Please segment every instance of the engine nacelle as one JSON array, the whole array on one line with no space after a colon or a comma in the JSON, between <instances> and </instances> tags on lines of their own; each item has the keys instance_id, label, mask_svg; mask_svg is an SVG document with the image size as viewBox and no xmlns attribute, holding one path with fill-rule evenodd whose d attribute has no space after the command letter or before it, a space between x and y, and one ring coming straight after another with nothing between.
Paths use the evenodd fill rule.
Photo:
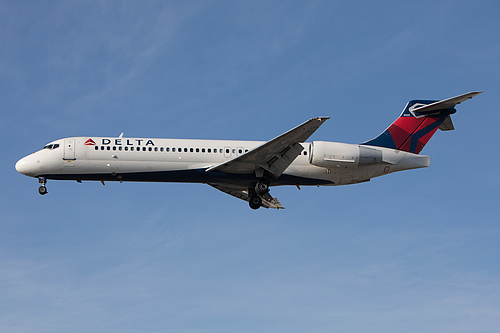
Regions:
<instances>
[{"instance_id":1,"label":"engine nacelle","mask_svg":"<svg viewBox=\"0 0 500 333\"><path fill-rule=\"evenodd\" d=\"M346 168L368 165L373 165L382 162L382 151L375 148L371 148L354 144L349 144L333 142L313 141L310 146L309 157L309 162L313 165L327 168L342 167L348 167Z\"/></svg>"}]
</instances>

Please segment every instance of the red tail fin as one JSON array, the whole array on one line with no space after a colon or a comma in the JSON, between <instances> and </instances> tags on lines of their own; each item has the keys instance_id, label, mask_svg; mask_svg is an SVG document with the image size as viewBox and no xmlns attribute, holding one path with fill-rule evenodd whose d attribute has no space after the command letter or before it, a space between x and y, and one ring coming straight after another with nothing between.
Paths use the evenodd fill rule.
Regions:
<instances>
[{"instance_id":1,"label":"red tail fin","mask_svg":"<svg viewBox=\"0 0 500 333\"><path fill-rule=\"evenodd\" d=\"M454 106L481 93L482 92L473 92L441 101L417 100L413 100L408 103L399 118L393 123L381 134L377 137L362 144L367 145L378 146L401 150L417 154L421 151L439 127L441 130L449 130L453 129L450 115L456 112Z\"/></svg>"}]
</instances>

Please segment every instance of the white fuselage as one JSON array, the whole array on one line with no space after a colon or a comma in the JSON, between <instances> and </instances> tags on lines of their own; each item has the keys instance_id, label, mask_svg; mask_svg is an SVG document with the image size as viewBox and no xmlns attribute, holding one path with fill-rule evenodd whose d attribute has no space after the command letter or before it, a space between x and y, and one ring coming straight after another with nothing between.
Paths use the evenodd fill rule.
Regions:
<instances>
[{"instance_id":1,"label":"white fuselage","mask_svg":"<svg viewBox=\"0 0 500 333\"><path fill-rule=\"evenodd\" d=\"M43 149L25 157L16 164L16 168L20 173L33 177L68 180L184 182L219 184L234 184L248 186L255 183L256 179L255 175L243 174L228 174L217 171L205 171L210 167L228 161L265 143L260 141L248 141L136 138L86 137L72 137L53 141ZM371 178L398 171L429 166L429 157L387 148L329 142L316 141L302 143L303 151L271 185L343 185L367 181ZM366 151L375 152L378 158L366 159L375 155Z\"/></svg>"}]
</instances>

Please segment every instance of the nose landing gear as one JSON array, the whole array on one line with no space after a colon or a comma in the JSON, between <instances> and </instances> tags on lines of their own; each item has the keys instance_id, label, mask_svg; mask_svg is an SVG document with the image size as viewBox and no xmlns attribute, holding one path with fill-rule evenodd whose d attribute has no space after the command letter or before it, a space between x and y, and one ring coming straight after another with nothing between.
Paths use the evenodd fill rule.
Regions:
<instances>
[{"instance_id":1,"label":"nose landing gear","mask_svg":"<svg viewBox=\"0 0 500 333\"><path fill-rule=\"evenodd\" d=\"M48 193L47 189L45 185L46 185L47 181L45 177L40 177L39 179L39 183L42 184L38 189L38 191L40 195L44 195Z\"/></svg>"}]
</instances>

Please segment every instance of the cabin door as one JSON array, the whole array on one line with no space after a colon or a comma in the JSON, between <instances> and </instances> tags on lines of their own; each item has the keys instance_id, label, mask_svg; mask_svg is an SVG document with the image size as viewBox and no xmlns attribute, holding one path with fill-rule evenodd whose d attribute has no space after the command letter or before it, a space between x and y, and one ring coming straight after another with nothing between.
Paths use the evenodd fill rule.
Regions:
<instances>
[{"instance_id":1,"label":"cabin door","mask_svg":"<svg viewBox=\"0 0 500 333\"><path fill-rule=\"evenodd\" d=\"M66 160L75 160L75 140L73 139L68 139L64 141L64 152L63 159Z\"/></svg>"}]
</instances>

